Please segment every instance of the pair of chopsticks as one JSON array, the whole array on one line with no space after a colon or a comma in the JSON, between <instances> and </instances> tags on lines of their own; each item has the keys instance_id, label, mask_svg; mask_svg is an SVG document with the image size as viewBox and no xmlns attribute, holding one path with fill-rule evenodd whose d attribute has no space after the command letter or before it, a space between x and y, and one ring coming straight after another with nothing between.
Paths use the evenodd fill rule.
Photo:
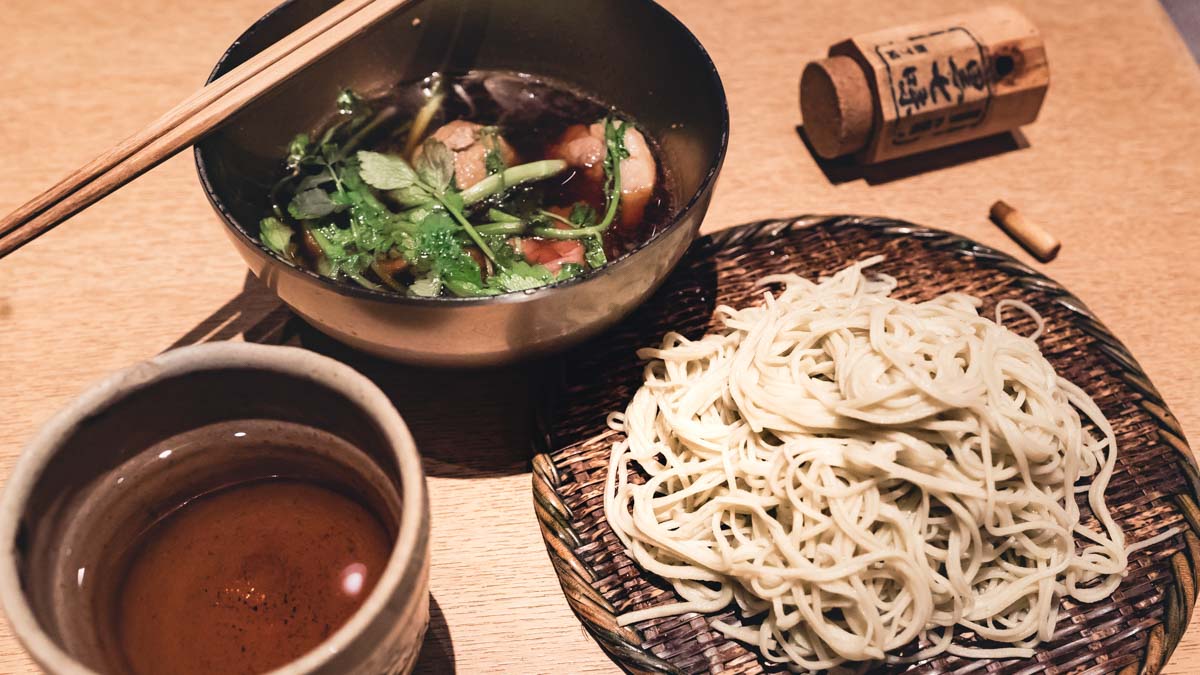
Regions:
<instances>
[{"instance_id":1,"label":"pair of chopsticks","mask_svg":"<svg viewBox=\"0 0 1200 675\"><path fill-rule=\"evenodd\" d=\"M149 125L74 172L0 221L0 258L14 251L193 143L254 100L283 82L302 69L412 0L343 0L337 5L193 94Z\"/></svg>"}]
</instances>

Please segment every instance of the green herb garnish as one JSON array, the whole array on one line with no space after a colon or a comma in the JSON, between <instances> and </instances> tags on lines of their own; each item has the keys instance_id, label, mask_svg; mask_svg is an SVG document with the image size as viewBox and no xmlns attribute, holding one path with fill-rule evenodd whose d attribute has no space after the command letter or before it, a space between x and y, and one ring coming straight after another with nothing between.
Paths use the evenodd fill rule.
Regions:
<instances>
[{"instance_id":1,"label":"green herb garnish","mask_svg":"<svg viewBox=\"0 0 1200 675\"><path fill-rule=\"evenodd\" d=\"M426 278L435 277L442 286L458 296L474 296L488 294L484 288L479 264L465 251L454 235L459 229L451 217L443 212L433 212L420 223L416 240L416 249L411 261L418 271L427 270ZM431 287L434 282L427 282Z\"/></svg>"},{"instance_id":2,"label":"green herb garnish","mask_svg":"<svg viewBox=\"0 0 1200 675\"><path fill-rule=\"evenodd\" d=\"M371 172L362 177L376 189L393 191L393 196L403 204L409 204L436 201L453 217L489 260L496 262L495 254L474 228L463 212L463 199L453 186L455 155L441 141L429 137L422 146L422 151L413 166L409 166L402 157L360 150L358 157L360 164L373 166Z\"/></svg>"},{"instance_id":3,"label":"green herb garnish","mask_svg":"<svg viewBox=\"0 0 1200 675\"><path fill-rule=\"evenodd\" d=\"M620 161L630 156L624 144L624 139L627 123L623 122L616 124L611 116L605 119L605 137L606 153L603 166L605 174L605 192L607 199L607 204L604 217L600 222L594 225L572 229L537 228L532 231L537 236L554 239L585 239L605 232L616 216L620 202L621 192Z\"/></svg>"},{"instance_id":4,"label":"green herb garnish","mask_svg":"<svg viewBox=\"0 0 1200 675\"><path fill-rule=\"evenodd\" d=\"M499 174L507 168L500 146L500 141L497 128L493 126L487 126L480 129L478 135L478 141L486 146L484 162L486 172L490 175Z\"/></svg>"},{"instance_id":5,"label":"green herb garnish","mask_svg":"<svg viewBox=\"0 0 1200 675\"><path fill-rule=\"evenodd\" d=\"M260 220L260 239L263 244L289 262L294 262L295 258L296 246L292 241L295 233L290 227L274 217L268 217Z\"/></svg>"},{"instance_id":6,"label":"green herb garnish","mask_svg":"<svg viewBox=\"0 0 1200 675\"><path fill-rule=\"evenodd\" d=\"M567 168L566 162L559 160L541 160L519 165L505 169L502 173L490 175L461 192L464 203L469 206L501 193L508 189L522 184L544 180L560 173Z\"/></svg>"},{"instance_id":7,"label":"green herb garnish","mask_svg":"<svg viewBox=\"0 0 1200 675\"><path fill-rule=\"evenodd\" d=\"M314 266L320 275L350 279L364 287L432 297L446 292L461 297L477 297L532 289L583 274L585 265L565 263L556 272L528 262L514 237L531 230L540 235L555 220L572 228L555 232L582 233L588 267L604 265L602 232L615 217L620 195L620 159L627 156L621 134L626 126L606 119L606 184L608 203L604 219L583 203L575 206L569 219L541 209L545 199L539 187L513 188L552 177L568 168L562 160L543 160L510 167L505 164L498 128L482 127L477 138L485 147L486 178L462 191L455 182L455 154L437 138L420 139L441 109L442 97L437 83L413 123L399 128L388 124L399 111L393 106L377 111L350 89L337 96L338 118L317 135L298 134L288 145L284 164L288 173L272 186L270 193L273 216L261 219L259 233L262 244L287 261ZM360 149L385 132L393 138L407 131L409 143L421 148L411 162L404 156Z\"/></svg>"}]
</instances>

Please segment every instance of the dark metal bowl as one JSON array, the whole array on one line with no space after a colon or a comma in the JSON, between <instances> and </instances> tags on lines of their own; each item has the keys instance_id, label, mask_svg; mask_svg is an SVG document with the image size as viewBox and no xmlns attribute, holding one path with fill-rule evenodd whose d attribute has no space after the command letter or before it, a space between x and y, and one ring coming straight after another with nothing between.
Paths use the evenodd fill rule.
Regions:
<instances>
[{"instance_id":1,"label":"dark metal bowl","mask_svg":"<svg viewBox=\"0 0 1200 675\"><path fill-rule=\"evenodd\" d=\"M728 113L723 87L714 65L695 37L673 16L650 0L425 0L413 2L252 104L195 147L197 166L204 189L248 267L290 307L322 331L357 348L394 360L435 365L480 365L500 363L566 348L612 325L649 296L673 268L698 231L724 157L728 134ZM489 69L525 72L571 83L632 115L660 144L660 159L671 173L677 214L644 245L595 273L541 289L481 299L403 297L335 282L279 260L257 240L257 222L267 211L267 191L281 169L280 159L293 134L316 127L330 116L336 92L347 87L369 93L437 71L456 72ZM289 0L252 25L224 54L210 77L220 76L333 5L332 0Z\"/></svg>"}]
</instances>

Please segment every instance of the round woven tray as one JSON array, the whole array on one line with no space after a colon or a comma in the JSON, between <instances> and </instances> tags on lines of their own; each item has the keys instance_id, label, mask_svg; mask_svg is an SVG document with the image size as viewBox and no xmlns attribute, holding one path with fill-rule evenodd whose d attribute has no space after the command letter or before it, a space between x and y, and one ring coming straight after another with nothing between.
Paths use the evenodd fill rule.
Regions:
<instances>
[{"instance_id":1,"label":"round woven tray","mask_svg":"<svg viewBox=\"0 0 1200 675\"><path fill-rule=\"evenodd\" d=\"M1177 527L1180 534L1131 556L1128 576L1109 600L1090 605L1067 602L1053 639L1041 645L1033 659L973 660L946 655L911 666L881 667L871 672L964 673L1157 673L1180 640L1193 609L1200 570L1200 477L1179 425L1130 353L1079 300L1058 284L1007 255L955 235L894 220L840 216L757 222L698 239L661 290L630 318L601 337L569 353L555 364L540 413L545 448L533 461L535 507L550 557L571 607L602 648L627 671L661 673L756 673L773 671L754 651L709 629L710 615L686 614L618 628L616 616L633 609L674 602L678 599L668 584L632 563L603 516L603 490L613 436L604 423L608 411L623 410L642 379L635 348L658 343L663 333L674 329L696 339L710 329L715 304L742 306L758 301L755 279L770 273L793 272L812 278L837 271L857 259L883 253L887 259L876 268L899 279L896 296L919 301L953 290L981 297L988 317L996 300L1016 297L1034 306L1047 320L1040 347L1059 373L1088 391L1112 423L1120 445L1117 468L1107 491L1108 504L1131 544ZM1027 334L1033 325L1026 319L1005 324ZM1083 519L1092 518L1086 504L1080 502Z\"/></svg>"}]
</instances>

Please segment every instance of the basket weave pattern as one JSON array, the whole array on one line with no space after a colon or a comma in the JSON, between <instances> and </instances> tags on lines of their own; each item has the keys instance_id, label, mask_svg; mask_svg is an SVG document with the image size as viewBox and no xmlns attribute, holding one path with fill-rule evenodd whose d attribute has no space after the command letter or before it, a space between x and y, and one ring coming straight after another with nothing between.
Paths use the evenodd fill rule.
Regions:
<instances>
[{"instance_id":1,"label":"basket weave pattern","mask_svg":"<svg viewBox=\"0 0 1200 675\"><path fill-rule=\"evenodd\" d=\"M758 222L699 239L655 297L621 325L564 357L554 374L557 379L541 409L546 451L534 458L535 507L549 554L569 603L586 628L617 663L633 673L756 673L777 671L750 649L708 628L713 616L691 613L618 628L615 616L634 609L675 602L677 597L668 583L643 571L629 558L603 516L603 492L611 445L619 437L605 426L607 412L623 409L641 382L642 366L633 353L638 347L657 344L668 329L696 338L713 328L712 310L718 303L744 307L762 297L754 280L770 273L793 272L812 278L838 271L853 261L881 253L887 259L875 268L899 279L895 297L919 301L954 290L982 298L984 314L990 317L998 299L1015 298L1031 304L1047 321L1040 348L1059 373L1089 392L1113 425L1119 446L1118 466L1106 493L1109 507L1132 544L1178 526L1181 534L1131 556L1128 576L1109 600L1085 606L1067 601L1054 637L1032 659L976 660L944 655L913 666L879 667L871 672L1048 674L1157 673L1181 638L1193 608L1200 576L1200 473L1175 418L1125 347L1070 292L1007 255L952 234L887 219L839 216ZM1005 323L1018 333L1029 334L1033 321L1012 314ZM1081 494L1083 522L1096 523ZM967 634L959 634L961 644L986 645ZM719 616L730 623L739 619L731 608Z\"/></svg>"}]
</instances>

